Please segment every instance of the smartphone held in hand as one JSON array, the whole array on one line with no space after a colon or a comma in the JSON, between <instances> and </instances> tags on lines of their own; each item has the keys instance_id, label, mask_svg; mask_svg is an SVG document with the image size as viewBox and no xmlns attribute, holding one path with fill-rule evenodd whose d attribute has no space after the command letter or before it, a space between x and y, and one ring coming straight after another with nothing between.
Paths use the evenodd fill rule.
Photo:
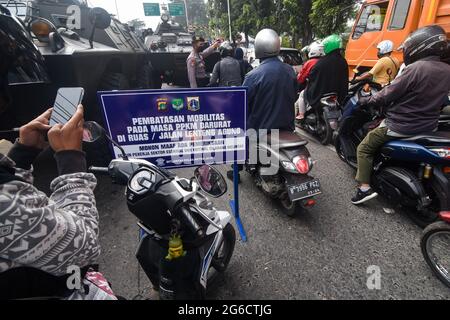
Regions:
<instances>
[{"instance_id":1,"label":"smartphone held in hand","mask_svg":"<svg viewBox=\"0 0 450 320\"><path fill-rule=\"evenodd\" d=\"M80 87L76 87L72 88L60 88L57 93L50 121L50 125L60 124L64 125L70 120L77 110L78 105L82 102L84 95L84 89Z\"/></svg>"}]
</instances>

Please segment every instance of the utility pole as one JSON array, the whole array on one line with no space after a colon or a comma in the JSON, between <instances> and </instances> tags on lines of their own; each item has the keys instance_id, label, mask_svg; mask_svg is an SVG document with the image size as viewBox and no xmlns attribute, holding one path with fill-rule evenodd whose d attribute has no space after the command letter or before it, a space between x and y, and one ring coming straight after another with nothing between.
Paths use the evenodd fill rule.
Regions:
<instances>
[{"instance_id":1,"label":"utility pole","mask_svg":"<svg viewBox=\"0 0 450 320\"><path fill-rule=\"evenodd\" d=\"M120 17L118 7L117 0L115 0L115 4L117 16L117 18L120 22Z\"/></svg>"},{"instance_id":2,"label":"utility pole","mask_svg":"<svg viewBox=\"0 0 450 320\"><path fill-rule=\"evenodd\" d=\"M232 35L231 21L230 4L230 0L227 0L228 11L228 15L229 29L229 38L231 43L233 42Z\"/></svg>"},{"instance_id":3,"label":"utility pole","mask_svg":"<svg viewBox=\"0 0 450 320\"><path fill-rule=\"evenodd\" d=\"M185 9L186 23L186 28L189 33L189 22L188 15L187 0L184 0Z\"/></svg>"}]
</instances>

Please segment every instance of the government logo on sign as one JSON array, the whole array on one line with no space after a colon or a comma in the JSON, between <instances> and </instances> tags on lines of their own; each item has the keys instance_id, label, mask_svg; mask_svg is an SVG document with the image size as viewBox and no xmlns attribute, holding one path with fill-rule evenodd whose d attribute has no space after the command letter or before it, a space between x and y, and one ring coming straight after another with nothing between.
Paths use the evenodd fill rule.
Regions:
<instances>
[{"instance_id":1,"label":"government logo on sign","mask_svg":"<svg viewBox=\"0 0 450 320\"><path fill-rule=\"evenodd\" d=\"M157 107L158 111L167 111L168 99L162 98L161 98L157 100Z\"/></svg>"},{"instance_id":2,"label":"government logo on sign","mask_svg":"<svg viewBox=\"0 0 450 320\"><path fill-rule=\"evenodd\" d=\"M184 103L183 99L173 99L172 102L172 106L174 110L179 111L183 109L184 107Z\"/></svg>"},{"instance_id":3,"label":"government logo on sign","mask_svg":"<svg viewBox=\"0 0 450 320\"><path fill-rule=\"evenodd\" d=\"M199 97L188 97L187 100L188 106L188 110L191 111L195 112L200 110L200 101Z\"/></svg>"}]
</instances>

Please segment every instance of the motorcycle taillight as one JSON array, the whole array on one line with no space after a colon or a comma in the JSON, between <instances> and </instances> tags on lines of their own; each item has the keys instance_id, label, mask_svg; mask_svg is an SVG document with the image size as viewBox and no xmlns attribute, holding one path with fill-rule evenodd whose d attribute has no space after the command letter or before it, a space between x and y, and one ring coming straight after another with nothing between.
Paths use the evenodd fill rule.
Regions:
<instances>
[{"instance_id":1,"label":"motorcycle taillight","mask_svg":"<svg viewBox=\"0 0 450 320\"><path fill-rule=\"evenodd\" d=\"M310 172L311 168L310 164L310 160L308 157L304 156L298 156L293 159L293 163L294 163L296 167L298 172L302 174L307 174Z\"/></svg>"}]
</instances>

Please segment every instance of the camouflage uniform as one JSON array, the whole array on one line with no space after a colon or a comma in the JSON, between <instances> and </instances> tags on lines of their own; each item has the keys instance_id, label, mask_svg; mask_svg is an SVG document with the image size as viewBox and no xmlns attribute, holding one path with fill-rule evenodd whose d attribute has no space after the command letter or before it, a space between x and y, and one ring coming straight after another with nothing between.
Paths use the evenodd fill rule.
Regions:
<instances>
[{"instance_id":1,"label":"camouflage uniform","mask_svg":"<svg viewBox=\"0 0 450 320\"><path fill-rule=\"evenodd\" d=\"M216 51L214 46L210 46L202 52L198 53L193 50L187 59L187 67L189 83L191 88L203 87L207 85L209 81L206 74L206 67L204 59Z\"/></svg>"}]
</instances>

